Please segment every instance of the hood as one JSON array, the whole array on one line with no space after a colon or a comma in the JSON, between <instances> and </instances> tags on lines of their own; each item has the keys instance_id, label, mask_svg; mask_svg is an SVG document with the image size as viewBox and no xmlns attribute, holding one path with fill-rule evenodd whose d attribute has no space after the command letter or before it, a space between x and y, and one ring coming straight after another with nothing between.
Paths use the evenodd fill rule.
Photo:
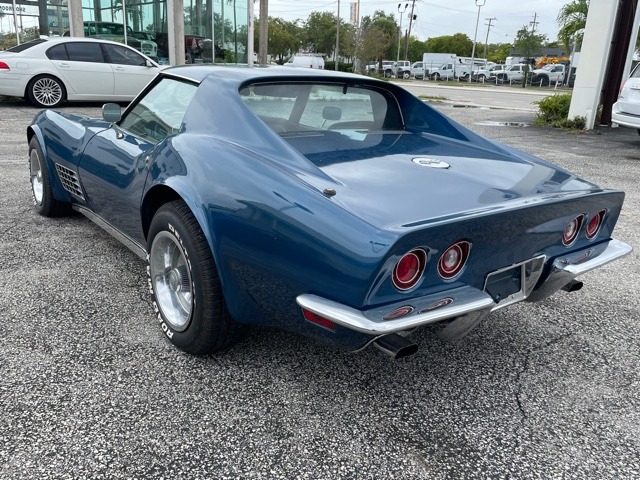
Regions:
<instances>
[{"instance_id":1,"label":"hood","mask_svg":"<svg viewBox=\"0 0 640 480\"><path fill-rule=\"evenodd\" d=\"M481 146L469 142L446 139L442 137L410 134L380 135L380 144L373 148L355 151L330 152L322 154L306 154L308 158L324 173L336 182L336 195L331 199L378 228L406 227L420 223L441 221L451 216L472 214L505 208L515 208L544 199L575 195L577 191L594 190L599 188L556 167L528 155L515 153L507 148L488 142Z\"/></svg>"}]
</instances>

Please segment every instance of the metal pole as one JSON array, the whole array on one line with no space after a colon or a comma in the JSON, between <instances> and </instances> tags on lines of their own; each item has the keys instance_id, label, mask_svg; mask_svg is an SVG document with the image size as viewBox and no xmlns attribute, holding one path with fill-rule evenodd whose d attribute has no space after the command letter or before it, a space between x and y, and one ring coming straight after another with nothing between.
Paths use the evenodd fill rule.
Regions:
<instances>
[{"instance_id":1,"label":"metal pole","mask_svg":"<svg viewBox=\"0 0 640 480\"><path fill-rule=\"evenodd\" d=\"M404 60L408 60L408 49L410 37L414 15L415 0L412 0L412 5L410 17L410 21L408 30L405 41L404 52Z\"/></svg>"},{"instance_id":2,"label":"metal pole","mask_svg":"<svg viewBox=\"0 0 640 480\"><path fill-rule=\"evenodd\" d=\"M255 28L254 23L254 5L253 1L249 1L248 20L248 31L247 62L249 66L253 66L254 64L253 58L255 45L254 44L254 32Z\"/></svg>"},{"instance_id":3,"label":"metal pole","mask_svg":"<svg viewBox=\"0 0 640 480\"><path fill-rule=\"evenodd\" d=\"M339 40L340 18L340 0L338 0L337 15L337 22L336 37L335 58L335 65L334 67L335 71L338 71L339 55Z\"/></svg>"},{"instance_id":4,"label":"metal pole","mask_svg":"<svg viewBox=\"0 0 640 480\"><path fill-rule=\"evenodd\" d=\"M401 10L401 3L399 3L398 6L398 11L400 14L400 20L398 34L398 38L397 57L396 62L399 62L400 52L400 45L402 34L402 17L403 13L407 10L408 6L408 3L406 3L404 8L405 9Z\"/></svg>"},{"instance_id":5,"label":"metal pole","mask_svg":"<svg viewBox=\"0 0 640 480\"><path fill-rule=\"evenodd\" d=\"M480 11L481 7L485 5L486 0L475 0L475 3L478 8L477 19L475 29L473 45L472 51L471 64L469 75L469 83L471 83L471 79L473 71L474 62L476 45L477 34L479 22L480 15Z\"/></svg>"},{"instance_id":6,"label":"metal pole","mask_svg":"<svg viewBox=\"0 0 640 480\"><path fill-rule=\"evenodd\" d=\"M124 38L124 43L127 44L127 30L126 11L126 4L125 0L122 0L123 18Z\"/></svg>"}]
</instances>

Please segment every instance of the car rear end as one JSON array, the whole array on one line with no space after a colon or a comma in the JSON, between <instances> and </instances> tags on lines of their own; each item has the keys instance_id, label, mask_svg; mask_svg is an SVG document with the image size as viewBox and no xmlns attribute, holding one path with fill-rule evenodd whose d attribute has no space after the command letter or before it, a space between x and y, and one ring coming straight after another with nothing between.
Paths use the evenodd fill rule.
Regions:
<instances>
[{"instance_id":1,"label":"car rear end","mask_svg":"<svg viewBox=\"0 0 640 480\"><path fill-rule=\"evenodd\" d=\"M31 42L27 42L4 51L0 52L0 95L7 96L24 97L27 85L32 77L33 63L34 59L29 60L34 48L47 41L43 39L39 39Z\"/></svg>"},{"instance_id":2,"label":"car rear end","mask_svg":"<svg viewBox=\"0 0 640 480\"><path fill-rule=\"evenodd\" d=\"M617 102L612 106L612 123L637 129L640 134L640 69L636 66L629 78L622 86Z\"/></svg>"}]
</instances>

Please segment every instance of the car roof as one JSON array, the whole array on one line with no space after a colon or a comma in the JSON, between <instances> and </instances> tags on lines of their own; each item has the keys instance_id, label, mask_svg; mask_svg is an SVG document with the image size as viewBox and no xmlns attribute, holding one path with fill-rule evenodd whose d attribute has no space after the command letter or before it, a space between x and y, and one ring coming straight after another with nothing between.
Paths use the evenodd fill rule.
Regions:
<instances>
[{"instance_id":1,"label":"car roof","mask_svg":"<svg viewBox=\"0 0 640 480\"><path fill-rule=\"evenodd\" d=\"M298 78L311 79L319 81L336 80L365 80L374 81L369 77L348 73L329 70L284 66L261 66L235 65L206 64L191 64L187 65L170 67L163 70L164 74L179 76L199 82L210 76L236 81L237 83L250 82L254 80L294 80ZM375 82L387 83L377 80Z\"/></svg>"}]
</instances>

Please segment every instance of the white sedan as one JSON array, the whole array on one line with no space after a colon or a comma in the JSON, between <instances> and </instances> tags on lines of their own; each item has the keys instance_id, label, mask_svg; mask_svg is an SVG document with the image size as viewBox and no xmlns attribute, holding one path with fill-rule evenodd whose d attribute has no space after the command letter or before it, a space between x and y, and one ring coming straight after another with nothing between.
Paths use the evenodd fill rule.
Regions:
<instances>
[{"instance_id":1,"label":"white sedan","mask_svg":"<svg viewBox=\"0 0 640 480\"><path fill-rule=\"evenodd\" d=\"M637 65L632 72L628 80L624 83L619 95L617 102L612 106L612 122L616 124L638 129L640 135L640 67Z\"/></svg>"},{"instance_id":2,"label":"white sedan","mask_svg":"<svg viewBox=\"0 0 640 480\"><path fill-rule=\"evenodd\" d=\"M22 44L0 53L0 95L22 97L39 107L56 107L64 101L130 101L153 79L160 70L159 65L129 46L111 41L83 38L61 37L59 38L43 38Z\"/></svg>"}]
</instances>

